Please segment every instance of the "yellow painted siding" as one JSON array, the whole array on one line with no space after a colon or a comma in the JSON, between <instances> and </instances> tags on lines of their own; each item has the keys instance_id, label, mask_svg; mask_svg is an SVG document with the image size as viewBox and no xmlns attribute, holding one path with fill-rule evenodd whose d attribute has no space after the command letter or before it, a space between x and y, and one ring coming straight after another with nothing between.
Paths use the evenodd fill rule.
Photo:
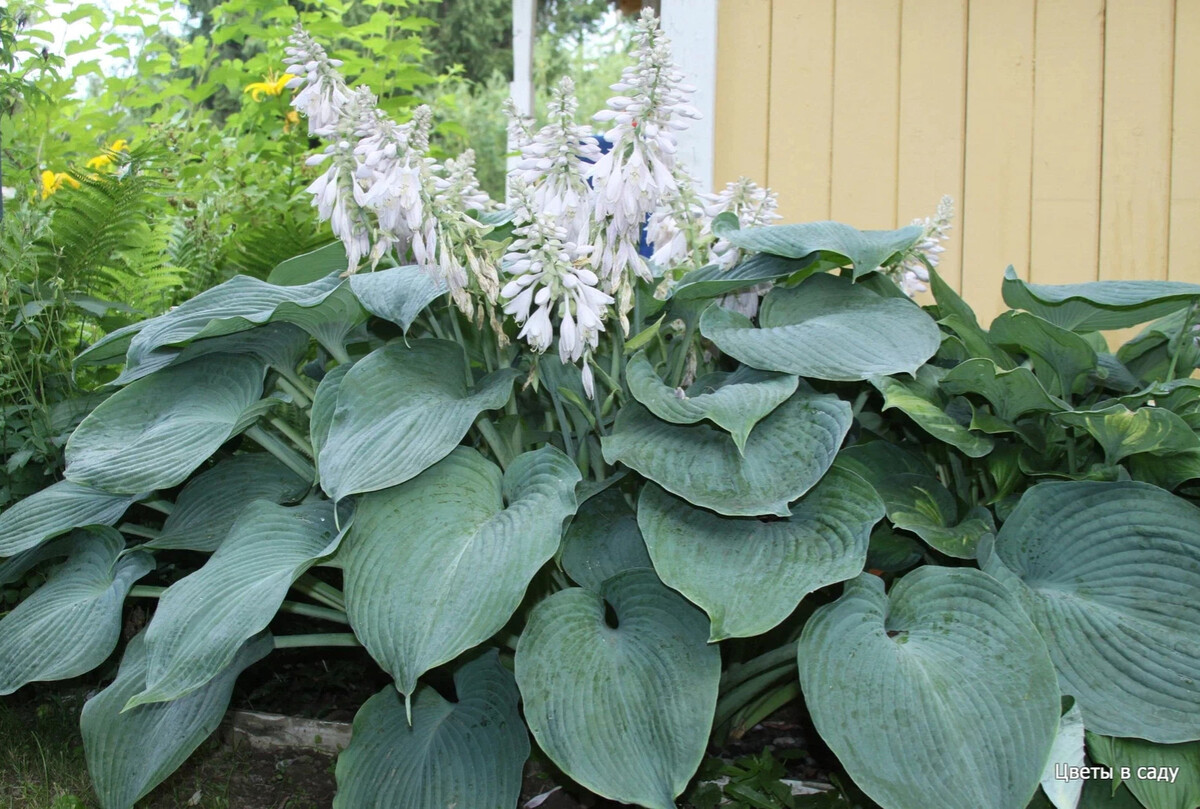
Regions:
<instances>
[{"instance_id":1,"label":"yellow painted siding","mask_svg":"<svg viewBox=\"0 0 1200 809\"><path fill-rule=\"evenodd\" d=\"M1200 0L719 0L714 182L720 184L746 174L778 191L785 222L833 218L865 228L895 227L932 212L943 192L954 196L958 215L940 270L989 321L1001 309L1000 282L1006 264L1034 282L1063 283L1113 278L1167 278L1200 283L1200 49Z\"/></svg>"}]
</instances>

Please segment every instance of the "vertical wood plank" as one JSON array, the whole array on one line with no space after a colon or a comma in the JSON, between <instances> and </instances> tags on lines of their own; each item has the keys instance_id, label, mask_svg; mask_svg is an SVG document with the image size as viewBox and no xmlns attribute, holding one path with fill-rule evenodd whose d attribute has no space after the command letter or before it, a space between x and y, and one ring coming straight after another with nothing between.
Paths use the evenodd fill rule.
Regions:
<instances>
[{"instance_id":1,"label":"vertical wood plank","mask_svg":"<svg viewBox=\"0 0 1200 809\"><path fill-rule=\"evenodd\" d=\"M1172 280L1200 283L1200 49L1200 0L1179 0L1176 7L1171 194L1168 277Z\"/></svg>"},{"instance_id":2,"label":"vertical wood plank","mask_svg":"<svg viewBox=\"0 0 1200 809\"><path fill-rule=\"evenodd\" d=\"M1100 273L1101 279L1165 279L1167 271L1171 162L1171 135L1174 34L1174 0L1108 0L1106 16L1104 122L1101 192Z\"/></svg>"},{"instance_id":3,"label":"vertical wood plank","mask_svg":"<svg viewBox=\"0 0 1200 809\"><path fill-rule=\"evenodd\" d=\"M963 154L965 131L965 102L967 15L966 0L903 0L901 23L900 82L897 207L897 224L905 224L915 218L932 215L943 194L951 195L959 212L963 201ZM962 231L960 219L956 218L938 268L943 278L957 289L961 284ZM938 31L937 47L930 47L929 33Z\"/></svg>"},{"instance_id":4,"label":"vertical wood plank","mask_svg":"<svg viewBox=\"0 0 1200 809\"><path fill-rule=\"evenodd\" d=\"M1030 279L1038 283L1064 284L1098 279L1098 244L1100 213L1101 128L1103 117L1104 40L1104 0L1038 0L1034 90L1032 204L1030 223Z\"/></svg>"},{"instance_id":5,"label":"vertical wood plank","mask_svg":"<svg viewBox=\"0 0 1200 809\"><path fill-rule=\"evenodd\" d=\"M771 0L727 0L718 4L718 20L716 95L716 117L714 179L718 188L742 175L765 180L767 171L771 38Z\"/></svg>"},{"instance_id":6,"label":"vertical wood plank","mask_svg":"<svg viewBox=\"0 0 1200 809\"><path fill-rule=\"evenodd\" d=\"M1029 225L1031 177L1035 9L1034 0L1008 0L1004 2L975 2L969 7L964 198L962 208L963 244L962 291L985 325L1004 308L1000 291L1004 268L1011 263L1023 277L1028 277Z\"/></svg>"},{"instance_id":7,"label":"vertical wood plank","mask_svg":"<svg viewBox=\"0 0 1200 809\"><path fill-rule=\"evenodd\" d=\"M779 195L779 210L784 222L801 222L829 219L833 100L835 0L775 0L772 13L771 73L768 166L767 182Z\"/></svg>"},{"instance_id":8,"label":"vertical wood plank","mask_svg":"<svg viewBox=\"0 0 1200 809\"><path fill-rule=\"evenodd\" d=\"M900 0L838 0L836 8L834 58L833 139L830 217L864 229L890 228L896 225L896 200L899 88Z\"/></svg>"}]
</instances>

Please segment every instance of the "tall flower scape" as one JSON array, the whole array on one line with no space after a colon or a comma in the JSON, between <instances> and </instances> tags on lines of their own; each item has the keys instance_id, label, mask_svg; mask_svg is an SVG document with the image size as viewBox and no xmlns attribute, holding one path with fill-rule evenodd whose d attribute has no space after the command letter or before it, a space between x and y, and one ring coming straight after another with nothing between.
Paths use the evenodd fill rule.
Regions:
<instances>
[{"instance_id":1,"label":"tall flower scape","mask_svg":"<svg viewBox=\"0 0 1200 809\"><path fill-rule=\"evenodd\" d=\"M373 270L386 256L397 262L410 260L442 278L462 312L498 324L499 311L520 325L519 338L540 354L557 342L561 361L580 364L586 394L595 395L591 355L614 320L628 337L636 280L658 283L661 298L684 271L710 264L728 271L742 258L742 251L712 232L715 217L730 212L742 227L759 227L777 219L775 194L744 178L713 194L701 194L677 156L677 134L700 115L687 101L694 90L672 62L669 42L649 8L638 19L632 55L635 62L611 88L617 93L593 119L609 128L595 133L577 123L573 82L565 77L552 93L547 124L536 131L509 104L510 133L522 156L510 178L510 204L514 238L498 256L487 240L493 228L483 215L499 207L477 186L471 152L442 164L428 155L431 111L419 106L408 123L397 124L380 111L370 90L349 88L320 44L298 27L287 50L294 107L308 118L309 133L329 141L325 151L310 158L310 166L329 161L329 169L308 188L319 214L345 246L351 275L364 265ZM908 294L923 290L923 255L935 260L949 225L945 202L923 240L892 273ZM753 317L768 283L725 298L724 305ZM639 252L644 227L652 253L648 259ZM598 135L610 146L602 151Z\"/></svg>"}]
</instances>

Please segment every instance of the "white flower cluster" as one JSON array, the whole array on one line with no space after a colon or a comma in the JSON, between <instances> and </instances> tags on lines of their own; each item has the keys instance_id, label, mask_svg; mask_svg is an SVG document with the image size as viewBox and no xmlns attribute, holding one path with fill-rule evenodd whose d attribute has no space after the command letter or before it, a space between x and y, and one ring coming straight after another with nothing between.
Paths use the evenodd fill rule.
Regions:
<instances>
[{"instance_id":1,"label":"white flower cluster","mask_svg":"<svg viewBox=\"0 0 1200 809\"><path fill-rule=\"evenodd\" d=\"M499 292L506 301L503 310L523 326L518 336L540 353L551 347L554 336L552 314L556 311L558 319L558 351L562 363L582 361L582 374L584 389L589 398L594 397L594 378L589 355L597 347L605 312L614 299L599 289L599 277L587 266L592 247L569 240L567 228L560 223L560 216L532 210L532 190L519 185L515 191L526 214L525 223L514 229L515 238L503 260L512 277Z\"/></svg>"},{"instance_id":2,"label":"white flower cluster","mask_svg":"<svg viewBox=\"0 0 1200 809\"><path fill-rule=\"evenodd\" d=\"M322 219L329 219L334 233L346 246L350 273L355 272L362 258L369 257L372 269L393 248L401 257L411 252L415 263L435 270L446 280L459 307L470 315L474 309L468 289L473 280L489 305L495 304L500 284L495 268L486 260L483 242L487 229L467 212L487 208L491 203L475 181L472 153L441 166L428 155L431 111L419 106L408 124L396 124L379 109L376 97L365 88L349 91L337 70L341 63L328 58L323 48L299 27L290 38L288 70L298 75L288 85L300 88L291 104L308 117L311 133L331 140L324 152L309 159L310 166L330 160L330 168L307 188Z\"/></svg>"},{"instance_id":3,"label":"white flower cluster","mask_svg":"<svg viewBox=\"0 0 1200 809\"><path fill-rule=\"evenodd\" d=\"M953 199L948 195L944 195L939 202L933 217L915 218L911 224L923 226L924 230L921 240L908 250L902 260L890 273L904 292L911 297L928 289L927 284L930 278L925 262L935 268L944 249L941 243L947 239L954 211Z\"/></svg>"},{"instance_id":4,"label":"white flower cluster","mask_svg":"<svg viewBox=\"0 0 1200 809\"><path fill-rule=\"evenodd\" d=\"M645 9L637 24L633 54L637 64L624 70L620 81L611 86L618 94L594 119L611 125L604 135L613 148L594 163L589 173L594 189L593 224L593 261L608 290L616 294L623 328L628 328L625 316L632 305L632 273L648 281L652 276L638 252L641 229L647 217L677 191L676 168L676 132L686 128L688 119L699 118L698 112L686 100L695 89L683 83L683 76L671 62L669 43L652 11Z\"/></svg>"},{"instance_id":5,"label":"white flower cluster","mask_svg":"<svg viewBox=\"0 0 1200 809\"><path fill-rule=\"evenodd\" d=\"M520 130L521 120L510 112L522 158L516 167L513 179L531 189L531 209L551 217L567 228L569 236L574 240L587 239L591 219L591 190L584 175L584 168L602 158L598 144L587 128L574 122L578 104L574 96L574 82L565 76L553 91L548 106L549 123L535 133Z\"/></svg>"}]
</instances>

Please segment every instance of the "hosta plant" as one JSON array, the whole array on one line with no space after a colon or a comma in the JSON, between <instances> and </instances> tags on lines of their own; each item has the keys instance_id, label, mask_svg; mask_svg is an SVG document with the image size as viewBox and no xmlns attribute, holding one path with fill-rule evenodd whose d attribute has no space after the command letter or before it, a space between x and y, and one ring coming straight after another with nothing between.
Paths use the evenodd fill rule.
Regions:
<instances>
[{"instance_id":1,"label":"hosta plant","mask_svg":"<svg viewBox=\"0 0 1200 809\"><path fill-rule=\"evenodd\" d=\"M704 196L675 161L675 131L693 114L653 17L642 18L633 66L604 113L607 152L576 119L569 86L560 87L545 128L512 122L521 156L504 206L479 193L468 156L439 165L427 155L428 113L399 125L380 113L368 89L348 89L319 45L301 31L291 41L296 106L327 145L312 200L341 242L282 263L267 282L241 276L91 346L79 362L124 365L111 394L70 436L65 479L0 514L0 582L44 570L46 582L0 621L0 692L83 674L117 649L127 600L156 599L149 626L125 645L115 680L86 704L81 726L96 791L105 809L127 809L177 767L219 723L238 673L286 647L360 644L394 682L362 705L337 766L337 807L514 807L533 744L582 788L627 804L669 809L693 779L710 738L738 733L797 700L857 787L884 808L1019 809L1034 800L1075 807L1082 783L1057 774L1086 760L1184 768L1170 785L1125 779L1147 808L1195 801L1200 733L1200 390L1195 333L1200 285L1132 282L1049 287L1003 278L1007 311L985 329L933 267L950 211L898 231L861 231L835 222L773 226L773 196L746 181ZM277 613L313 620L312 634L270 634ZM1114 353L1100 333L1149 323ZM922 308L905 293L927 282L937 302Z\"/></svg>"}]
</instances>

